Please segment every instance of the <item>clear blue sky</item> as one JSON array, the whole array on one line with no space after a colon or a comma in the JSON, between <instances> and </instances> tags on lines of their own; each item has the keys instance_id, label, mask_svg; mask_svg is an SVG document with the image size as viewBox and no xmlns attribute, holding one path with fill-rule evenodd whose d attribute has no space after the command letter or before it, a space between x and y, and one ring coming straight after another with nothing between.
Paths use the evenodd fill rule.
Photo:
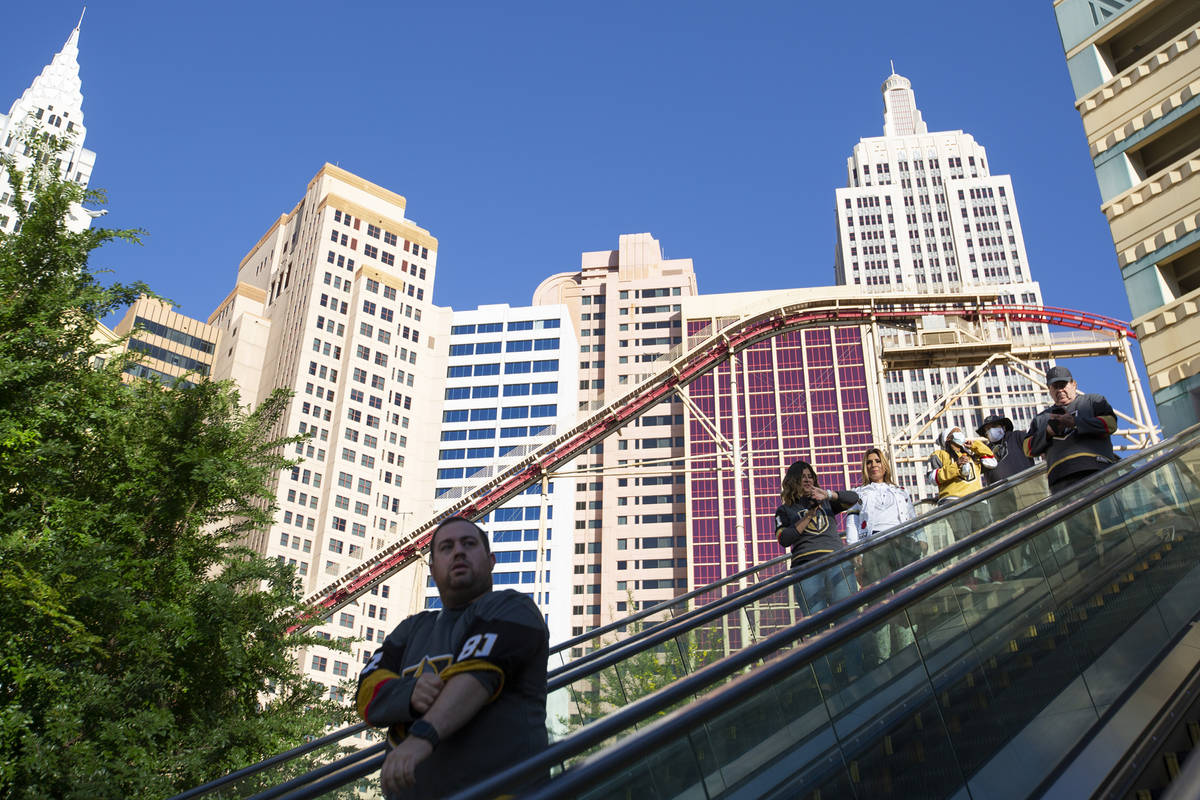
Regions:
<instances>
[{"instance_id":1,"label":"clear blue sky","mask_svg":"<svg viewBox=\"0 0 1200 800\"><path fill-rule=\"evenodd\" d=\"M110 192L109 225L145 228L144 247L112 246L94 258L122 280L143 279L189 314L204 319L233 286L238 262L278 214L291 209L322 162L331 161L408 198L408 216L440 239L435 302L463 309L494 301L525 305L543 276L578 267L580 251L614 248L620 233L649 231L661 240L668 257L692 257L703 293L833 284L834 189L845 184L845 161L858 138L882 134L881 85L894 58L897 72L910 78L930 130L963 129L987 147L992 171L1012 174L1032 271L1049 303L1128 319L1130 314L1068 78L1050 0L1000 4L956 1L900 3L530 2L232 3L220 0L199 4L144 2L92 3L80 39L87 146L98 153L92 184ZM6 109L64 42L80 13L78 2L10 3L0 35L0 104ZM1131 405L1116 361L1069 362L1084 389L1104 391L1122 411Z\"/></svg>"}]
</instances>

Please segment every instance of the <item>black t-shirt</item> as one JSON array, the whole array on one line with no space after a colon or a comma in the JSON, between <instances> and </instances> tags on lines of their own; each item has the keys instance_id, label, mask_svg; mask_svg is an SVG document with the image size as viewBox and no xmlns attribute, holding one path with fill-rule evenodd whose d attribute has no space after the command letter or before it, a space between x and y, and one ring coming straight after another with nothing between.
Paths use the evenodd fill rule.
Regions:
<instances>
[{"instance_id":1,"label":"black t-shirt","mask_svg":"<svg viewBox=\"0 0 1200 800\"><path fill-rule=\"evenodd\" d=\"M834 523L834 516L856 505L860 499L854 491L840 491L832 499L823 501L816 505L816 511L803 532L796 531L794 526L809 512L810 507L798 504L780 505L775 512L776 534L784 547L790 546L792 554L791 565L795 566L806 561L841 549L844 545Z\"/></svg>"},{"instance_id":2,"label":"black t-shirt","mask_svg":"<svg viewBox=\"0 0 1200 800\"><path fill-rule=\"evenodd\" d=\"M492 700L458 731L443 738L430 756L416 768L416 787L398 796L405 799L445 797L471 785L487 776L538 753L547 746L546 719L546 680L549 632L533 600L514 590L490 591L463 608L424 612L411 616L394 629L359 675L358 704L359 714L371 725L389 726L389 737L394 743L403 739L407 724L418 718L410 707L411 693L418 677L430 668L444 680L461 672L468 673L492 693Z\"/></svg>"}]
</instances>

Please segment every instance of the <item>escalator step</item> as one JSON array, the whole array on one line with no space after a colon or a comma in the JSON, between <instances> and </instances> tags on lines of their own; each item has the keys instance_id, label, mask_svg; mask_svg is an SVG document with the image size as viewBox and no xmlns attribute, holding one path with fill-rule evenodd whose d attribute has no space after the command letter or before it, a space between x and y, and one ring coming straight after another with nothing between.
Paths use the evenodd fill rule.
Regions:
<instances>
[{"instance_id":1,"label":"escalator step","mask_svg":"<svg viewBox=\"0 0 1200 800\"><path fill-rule=\"evenodd\" d=\"M1164 763L1168 776L1169 781L1173 781L1178 777L1180 770L1179 760L1176 753L1172 752L1168 752L1163 755Z\"/></svg>"},{"instance_id":2,"label":"escalator step","mask_svg":"<svg viewBox=\"0 0 1200 800\"><path fill-rule=\"evenodd\" d=\"M1135 794L1135 800L1153 800L1153 795L1151 791L1144 789L1139 789Z\"/></svg>"},{"instance_id":3,"label":"escalator step","mask_svg":"<svg viewBox=\"0 0 1200 800\"><path fill-rule=\"evenodd\" d=\"M1200 746L1200 722L1194 721L1189 721L1187 724L1187 728L1190 740L1193 748Z\"/></svg>"}]
</instances>

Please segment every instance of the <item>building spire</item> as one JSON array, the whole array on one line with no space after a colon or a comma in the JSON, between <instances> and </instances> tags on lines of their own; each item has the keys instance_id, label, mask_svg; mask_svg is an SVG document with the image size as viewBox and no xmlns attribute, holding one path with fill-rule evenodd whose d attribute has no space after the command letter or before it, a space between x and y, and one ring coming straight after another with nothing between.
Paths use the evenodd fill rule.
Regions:
<instances>
[{"instance_id":1,"label":"building spire","mask_svg":"<svg viewBox=\"0 0 1200 800\"><path fill-rule=\"evenodd\" d=\"M916 107L915 96L908 79L895 73L893 62L891 75L886 79L881 88L884 101L884 136L896 136L926 134L928 130L920 112Z\"/></svg>"}]
</instances>

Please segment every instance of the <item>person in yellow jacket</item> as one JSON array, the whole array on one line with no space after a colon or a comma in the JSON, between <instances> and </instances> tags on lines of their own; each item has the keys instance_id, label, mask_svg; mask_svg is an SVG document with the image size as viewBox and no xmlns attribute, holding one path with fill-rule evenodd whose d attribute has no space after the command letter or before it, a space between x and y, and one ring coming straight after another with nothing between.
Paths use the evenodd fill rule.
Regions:
<instances>
[{"instance_id":1,"label":"person in yellow jacket","mask_svg":"<svg viewBox=\"0 0 1200 800\"><path fill-rule=\"evenodd\" d=\"M929 458L930 480L938 486L938 505L944 505L981 490L983 486L982 479L983 471L995 468L998 461L988 445L979 440L967 440L964 431L954 426L937 438L938 449Z\"/></svg>"}]
</instances>

